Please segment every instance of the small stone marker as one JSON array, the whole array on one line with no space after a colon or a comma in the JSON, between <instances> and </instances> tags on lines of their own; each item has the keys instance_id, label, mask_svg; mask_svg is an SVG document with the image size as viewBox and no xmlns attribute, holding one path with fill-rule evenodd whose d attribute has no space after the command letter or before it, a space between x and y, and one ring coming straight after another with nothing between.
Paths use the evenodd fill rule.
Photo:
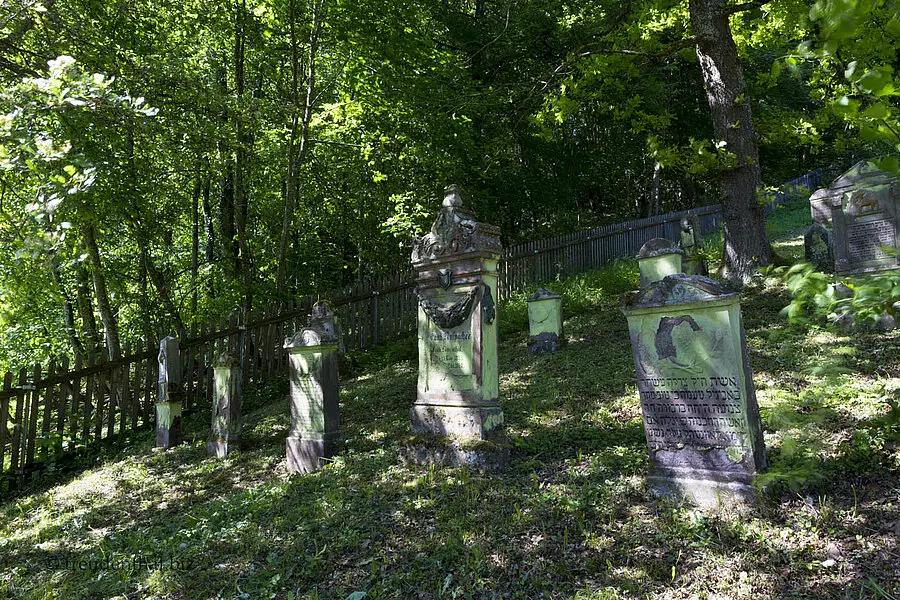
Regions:
<instances>
[{"instance_id":1,"label":"small stone marker","mask_svg":"<svg viewBox=\"0 0 900 600\"><path fill-rule=\"evenodd\" d=\"M684 257L682 263L684 273L690 275L708 275L708 269L706 261L702 256L699 236L700 228L699 218L695 215L690 215L681 219L680 224L681 231L680 240L680 246L684 253Z\"/></svg>"},{"instance_id":2,"label":"small stone marker","mask_svg":"<svg viewBox=\"0 0 900 600\"><path fill-rule=\"evenodd\" d=\"M211 438L207 445L209 453L219 458L223 458L239 447L242 426L241 417L242 398L241 383L242 375L240 361L227 352L223 352L216 360L213 369L214 375Z\"/></svg>"},{"instance_id":3,"label":"small stone marker","mask_svg":"<svg viewBox=\"0 0 900 600\"><path fill-rule=\"evenodd\" d=\"M827 222L826 216L831 219L833 226L833 244L835 260L835 271L839 274L851 273L856 274L900 268L900 180L893 174L878 169L864 159L833 181L829 187L818 190L810 198L813 221L822 224Z\"/></svg>"},{"instance_id":4,"label":"small stone marker","mask_svg":"<svg viewBox=\"0 0 900 600\"><path fill-rule=\"evenodd\" d=\"M682 262L685 252L674 245L672 241L662 238L654 238L645 243L641 248L638 255L638 260L640 272L640 288L644 288L668 275L682 272Z\"/></svg>"},{"instance_id":5,"label":"small stone marker","mask_svg":"<svg viewBox=\"0 0 900 600\"><path fill-rule=\"evenodd\" d=\"M540 288L527 300L530 332L530 340L528 346L529 353L536 355L556 352L563 338L562 300L561 296L546 289Z\"/></svg>"},{"instance_id":6,"label":"small stone marker","mask_svg":"<svg viewBox=\"0 0 900 600\"><path fill-rule=\"evenodd\" d=\"M416 400L411 412L413 434L430 434L449 437L452 441L493 439L502 432L503 414L499 401L499 382L497 358L497 314L496 310L497 270L502 248L497 227L477 222L472 214L463 208L458 186L451 185L446 188L443 204L429 234L417 241L412 253L412 262L418 273L416 293L419 300L418 327L419 370ZM469 459L458 453L459 463Z\"/></svg>"},{"instance_id":7,"label":"small stone marker","mask_svg":"<svg viewBox=\"0 0 900 600\"><path fill-rule=\"evenodd\" d=\"M622 309L628 321L651 466L648 483L656 493L681 496L704 506L753 499L752 480L757 472L767 466L758 409L746 347L738 294L729 292L720 284L705 277L676 274L667 276L644 289L624 296Z\"/></svg>"},{"instance_id":8,"label":"small stone marker","mask_svg":"<svg viewBox=\"0 0 900 600\"><path fill-rule=\"evenodd\" d=\"M813 223L804 235L804 252L805 260L813 265L816 270L821 272L830 273L834 271L835 258L834 254L832 234L824 226L819 223Z\"/></svg>"},{"instance_id":9,"label":"small stone marker","mask_svg":"<svg viewBox=\"0 0 900 600\"><path fill-rule=\"evenodd\" d=\"M167 449L181 443L182 385L182 379L179 340L174 337L170 336L161 340L158 358L159 366L158 389L158 399L156 403L156 448Z\"/></svg>"},{"instance_id":10,"label":"small stone marker","mask_svg":"<svg viewBox=\"0 0 900 600\"><path fill-rule=\"evenodd\" d=\"M334 317L329 305L322 301L314 307L308 326L286 340L284 346L289 351L291 427L285 444L289 472L309 473L319 469L321 459L334 456L341 442L339 407L338 343L334 328Z\"/></svg>"}]
</instances>

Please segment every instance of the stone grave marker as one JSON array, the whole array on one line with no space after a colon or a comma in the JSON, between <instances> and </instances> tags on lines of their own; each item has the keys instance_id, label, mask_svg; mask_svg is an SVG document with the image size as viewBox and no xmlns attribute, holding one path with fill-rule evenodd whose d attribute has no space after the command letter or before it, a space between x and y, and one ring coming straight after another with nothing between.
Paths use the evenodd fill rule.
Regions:
<instances>
[{"instance_id":1,"label":"stone grave marker","mask_svg":"<svg viewBox=\"0 0 900 600\"><path fill-rule=\"evenodd\" d=\"M560 295L543 288L540 288L527 301L530 332L530 340L528 344L528 350L530 354L537 355L556 352L563 339L562 299Z\"/></svg>"},{"instance_id":2,"label":"stone grave marker","mask_svg":"<svg viewBox=\"0 0 900 600\"><path fill-rule=\"evenodd\" d=\"M833 244L835 260L835 271L839 274L856 274L900 268L900 253L897 249L900 244L900 182L895 175L880 170L864 159L836 179L828 187L816 191L810 199L813 221L824 225L830 218L833 229Z\"/></svg>"},{"instance_id":3,"label":"stone grave marker","mask_svg":"<svg viewBox=\"0 0 900 600\"><path fill-rule=\"evenodd\" d=\"M640 287L644 288L668 275L682 272L682 263L684 255L684 251L677 247L670 240L663 238L654 238L645 243L641 248L638 255L638 259L640 274Z\"/></svg>"},{"instance_id":4,"label":"stone grave marker","mask_svg":"<svg viewBox=\"0 0 900 600\"><path fill-rule=\"evenodd\" d=\"M231 452L239 448L242 425L241 417L242 399L242 374L240 361L229 353L224 351L215 361L213 369L213 397L211 438L207 445L208 452L219 458L224 458Z\"/></svg>"},{"instance_id":5,"label":"stone grave marker","mask_svg":"<svg viewBox=\"0 0 900 600\"><path fill-rule=\"evenodd\" d=\"M336 454L342 440L340 428L339 402L338 343L334 328L334 317L329 305L323 301L314 306L308 326L286 340L284 346L288 351L290 387L291 426L286 443L287 464L290 472L310 473L318 469L323 458L330 458Z\"/></svg>"},{"instance_id":6,"label":"stone grave marker","mask_svg":"<svg viewBox=\"0 0 900 600\"><path fill-rule=\"evenodd\" d=\"M703 506L752 500L754 496L751 484L756 473L767 466L758 409L747 352L738 295L707 277L673 274L623 298L622 309L627 318L651 464L648 483L657 494L682 496Z\"/></svg>"},{"instance_id":7,"label":"stone grave marker","mask_svg":"<svg viewBox=\"0 0 900 600\"><path fill-rule=\"evenodd\" d=\"M160 349L158 357L159 366L158 387L158 398L156 404L156 448L166 449L181 443L182 436L181 429L181 421L183 396L181 364L179 340L175 337L169 336L160 341Z\"/></svg>"},{"instance_id":8,"label":"stone grave marker","mask_svg":"<svg viewBox=\"0 0 900 600\"><path fill-rule=\"evenodd\" d=\"M464 208L458 186L451 185L446 188L442 207L428 235L417 241L412 252L412 262L417 271L419 369L416 400L411 410L412 433L418 435L434 435L448 438L448 445L440 457L435 453L421 460L463 463L477 462L481 459L459 451L458 443L494 439L502 434L503 412L499 402L499 382L497 358L497 333L498 325L496 305L497 269L502 248L497 227L477 222L472 214Z\"/></svg>"},{"instance_id":9,"label":"stone grave marker","mask_svg":"<svg viewBox=\"0 0 900 600\"><path fill-rule=\"evenodd\" d=\"M805 260L813 265L817 271L828 273L833 272L835 263L832 234L824 226L819 223L813 223L804 235L804 252Z\"/></svg>"}]
</instances>

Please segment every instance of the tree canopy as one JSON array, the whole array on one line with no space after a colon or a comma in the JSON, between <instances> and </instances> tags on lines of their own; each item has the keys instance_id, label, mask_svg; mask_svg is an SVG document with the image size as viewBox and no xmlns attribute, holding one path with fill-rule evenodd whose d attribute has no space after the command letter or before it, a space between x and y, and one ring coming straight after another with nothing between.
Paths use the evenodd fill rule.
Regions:
<instances>
[{"instance_id":1,"label":"tree canopy","mask_svg":"<svg viewBox=\"0 0 900 600\"><path fill-rule=\"evenodd\" d=\"M0 261L0 320L5 325L0 360L9 364L57 353L116 353L127 339L160 337L176 328L285 298L391 272L406 264L412 238L427 227L443 185L458 182L481 220L501 225L505 244L734 198L728 178L742 167L754 172L735 207L753 212L769 187L820 166L844 166L857 157L879 156L882 167L896 169L900 139L896 97L900 19L894 0L838 0L761 2L513 0L246 0L194 2L10 0L0 7ZM704 9L730 39L744 86L729 98L734 116L718 120L699 18ZM764 246L736 245L736 266L765 263ZM731 131L744 131L757 150L740 151ZM766 237L755 221L744 233Z\"/></svg>"}]
</instances>

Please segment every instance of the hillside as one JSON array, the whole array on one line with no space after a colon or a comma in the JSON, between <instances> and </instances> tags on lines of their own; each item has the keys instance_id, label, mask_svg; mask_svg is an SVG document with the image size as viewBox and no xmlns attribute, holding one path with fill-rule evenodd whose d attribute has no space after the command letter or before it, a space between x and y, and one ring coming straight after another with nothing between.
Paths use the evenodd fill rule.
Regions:
<instances>
[{"instance_id":1,"label":"hillside","mask_svg":"<svg viewBox=\"0 0 900 600\"><path fill-rule=\"evenodd\" d=\"M363 591L366 598L894 598L900 596L900 419L888 420L888 399L900 397L900 332L841 335L817 324L791 325L778 313L790 300L784 287L765 281L743 291L742 306L771 470L760 479L762 502L742 512L707 513L650 497L642 480L647 458L626 324L616 296L637 286L636 264L624 262L551 286L564 295L568 344L558 354L536 358L526 355L525 291L501 307L501 398L514 448L513 463L504 471L484 474L460 469L404 466L397 451L409 429L409 408L415 396L416 370L415 339L346 359L342 396L343 453L316 475L287 476L283 444L289 422L285 383L245 391L244 451L220 461L206 456L207 414L193 413L185 422L187 445L154 455L149 432L76 473L60 473L0 505L0 598L346 598ZM808 204L797 202L774 213L770 226L782 254L802 254L802 227L808 220Z\"/></svg>"}]
</instances>

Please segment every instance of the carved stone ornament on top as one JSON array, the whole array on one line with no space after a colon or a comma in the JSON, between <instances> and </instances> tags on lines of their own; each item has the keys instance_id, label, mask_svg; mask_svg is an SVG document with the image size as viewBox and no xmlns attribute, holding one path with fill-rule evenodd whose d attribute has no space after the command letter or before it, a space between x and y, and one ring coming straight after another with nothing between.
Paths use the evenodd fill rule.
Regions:
<instances>
[{"instance_id":1,"label":"carved stone ornament on top","mask_svg":"<svg viewBox=\"0 0 900 600\"><path fill-rule=\"evenodd\" d=\"M498 227L477 222L472 214L464 209L459 187L454 184L446 186L441 210L432 226L430 233L416 240L411 256L413 264L442 258L451 255L482 250L500 253L502 249Z\"/></svg>"}]
</instances>

